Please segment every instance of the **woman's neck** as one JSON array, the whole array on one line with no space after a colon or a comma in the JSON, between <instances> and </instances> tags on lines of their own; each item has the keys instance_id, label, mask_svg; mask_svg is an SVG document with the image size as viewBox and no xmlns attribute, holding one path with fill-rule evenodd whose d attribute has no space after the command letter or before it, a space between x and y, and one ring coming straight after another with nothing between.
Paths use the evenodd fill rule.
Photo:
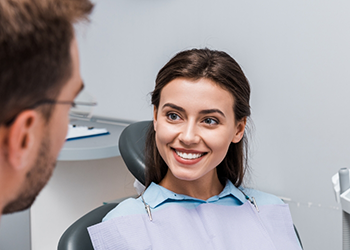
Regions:
<instances>
[{"instance_id":1,"label":"woman's neck","mask_svg":"<svg viewBox=\"0 0 350 250\"><path fill-rule=\"evenodd\" d=\"M213 196L220 194L223 189L223 187L218 178L217 173L215 168L204 176L199 179L190 181L178 179L172 174L170 170L168 170L167 174L159 184L165 188L175 193L182 194L203 200L206 200Z\"/></svg>"}]
</instances>

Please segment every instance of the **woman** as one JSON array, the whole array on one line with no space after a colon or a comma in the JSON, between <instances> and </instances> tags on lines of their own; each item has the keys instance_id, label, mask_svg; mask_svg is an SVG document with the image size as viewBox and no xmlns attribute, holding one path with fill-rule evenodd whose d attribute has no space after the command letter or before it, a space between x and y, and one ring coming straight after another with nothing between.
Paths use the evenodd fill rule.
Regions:
<instances>
[{"instance_id":1,"label":"woman","mask_svg":"<svg viewBox=\"0 0 350 250\"><path fill-rule=\"evenodd\" d=\"M259 191L241 188L247 165L247 142L245 132L247 120L250 114L249 100L250 96L249 84L239 65L225 52L202 49L194 49L179 53L162 68L157 76L155 89L152 94L152 103L154 107L154 118L153 125L148 132L146 147L146 191L137 199L129 199L121 203L104 218L104 222L89 229L95 249L270 249L301 249L294 231L288 207L277 197Z\"/></svg>"}]
</instances>

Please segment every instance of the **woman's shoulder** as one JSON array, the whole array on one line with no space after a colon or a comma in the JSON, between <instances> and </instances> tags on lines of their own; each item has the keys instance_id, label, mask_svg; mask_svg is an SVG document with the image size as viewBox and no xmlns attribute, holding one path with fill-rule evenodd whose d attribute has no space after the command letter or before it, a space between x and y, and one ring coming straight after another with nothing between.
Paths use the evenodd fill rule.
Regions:
<instances>
[{"instance_id":1,"label":"woman's shoulder","mask_svg":"<svg viewBox=\"0 0 350 250\"><path fill-rule=\"evenodd\" d=\"M137 198L138 199L132 198L128 198L120 203L105 216L102 221L106 221L111 219L113 218L120 217L128 215L144 213L145 209L141 200Z\"/></svg>"},{"instance_id":2,"label":"woman's shoulder","mask_svg":"<svg viewBox=\"0 0 350 250\"><path fill-rule=\"evenodd\" d=\"M279 205L284 204L284 203L281 198L280 198L275 195L258 190L250 188L245 188L241 190L249 197L254 197L254 198L258 204L263 205Z\"/></svg>"},{"instance_id":3,"label":"woman's shoulder","mask_svg":"<svg viewBox=\"0 0 350 250\"><path fill-rule=\"evenodd\" d=\"M145 206L140 196L137 198L129 198L123 201L119 204L112 210L103 218L103 221L109 220L113 218L131 215L140 214L146 213L145 208ZM152 182L143 192L142 191L144 200L146 200L148 204L152 203L151 207L154 208L158 200L166 199L167 195L166 191L164 191L164 188Z\"/></svg>"}]
</instances>

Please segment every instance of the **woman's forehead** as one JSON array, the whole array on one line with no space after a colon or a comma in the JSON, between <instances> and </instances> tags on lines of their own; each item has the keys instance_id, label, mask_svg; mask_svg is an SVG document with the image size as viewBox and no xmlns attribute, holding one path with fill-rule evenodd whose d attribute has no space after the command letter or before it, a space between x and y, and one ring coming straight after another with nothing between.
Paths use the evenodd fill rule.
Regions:
<instances>
[{"instance_id":1,"label":"woman's forehead","mask_svg":"<svg viewBox=\"0 0 350 250\"><path fill-rule=\"evenodd\" d=\"M160 109L166 103L170 102L180 106L201 107L205 109L208 108L218 107L223 109L232 110L234 102L233 95L227 90L223 88L218 84L211 80L210 79L202 78L198 80L191 80L183 78L177 78L168 83L161 91L160 102Z\"/></svg>"}]
</instances>

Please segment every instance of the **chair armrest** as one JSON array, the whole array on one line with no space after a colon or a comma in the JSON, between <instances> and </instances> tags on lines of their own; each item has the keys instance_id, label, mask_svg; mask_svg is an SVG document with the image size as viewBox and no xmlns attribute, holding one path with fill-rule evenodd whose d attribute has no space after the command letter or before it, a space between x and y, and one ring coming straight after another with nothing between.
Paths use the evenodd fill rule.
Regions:
<instances>
[{"instance_id":1,"label":"chair armrest","mask_svg":"<svg viewBox=\"0 0 350 250\"><path fill-rule=\"evenodd\" d=\"M75 222L64 232L59 241L58 246L58 250L94 250L87 230L88 227L101 222L103 217L110 211L118 205L117 203L109 203L101 206L91 211L83 216Z\"/></svg>"}]
</instances>

